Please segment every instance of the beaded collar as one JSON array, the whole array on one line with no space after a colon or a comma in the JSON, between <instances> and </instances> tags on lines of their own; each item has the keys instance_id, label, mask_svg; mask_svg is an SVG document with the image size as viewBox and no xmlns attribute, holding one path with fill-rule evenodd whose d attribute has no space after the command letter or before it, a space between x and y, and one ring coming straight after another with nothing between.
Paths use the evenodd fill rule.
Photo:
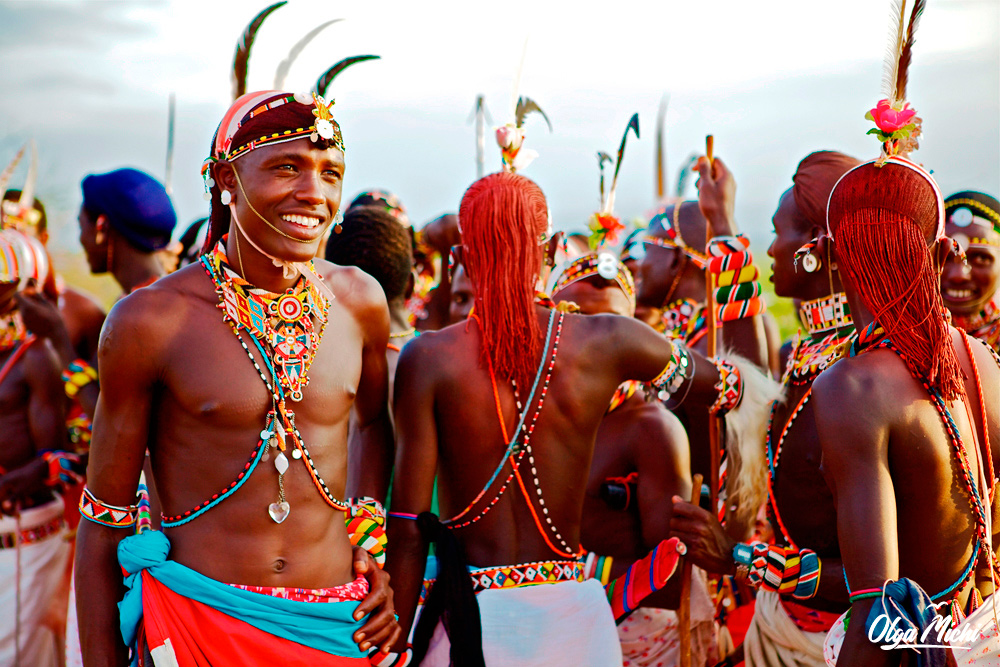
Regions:
<instances>
[{"instance_id":1,"label":"beaded collar","mask_svg":"<svg viewBox=\"0 0 1000 667\"><path fill-rule=\"evenodd\" d=\"M824 333L849 326L854 326L845 292L841 292L826 297L804 302L800 305L799 310L800 319L811 336Z\"/></svg>"},{"instance_id":2,"label":"beaded collar","mask_svg":"<svg viewBox=\"0 0 1000 667\"><path fill-rule=\"evenodd\" d=\"M1000 351L1000 310L995 297L990 300L979 314L971 317L953 317L954 326L965 331L970 335L983 341L990 347L996 351Z\"/></svg>"},{"instance_id":3,"label":"beaded collar","mask_svg":"<svg viewBox=\"0 0 1000 667\"><path fill-rule=\"evenodd\" d=\"M26 339L28 334L19 311L15 310L5 315L0 316L0 352L7 351L15 347Z\"/></svg>"},{"instance_id":4,"label":"beaded collar","mask_svg":"<svg viewBox=\"0 0 1000 667\"><path fill-rule=\"evenodd\" d=\"M318 349L328 317L329 302L310 281L301 276L294 286L280 295L252 286L228 265L223 238L211 254L203 258L220 298L218 306L224 313L224 318L237 334L241 327L267 348L279 382L294 402L302 401L302 392L309 382L308 371Z\"/></svg>"},{"instance_id":5,"label":"beaded collar","mask_svg":"<svg viewBox=\"0 0 1000 667\"><path fill-rule=\"evenodd\" d=\"M268 391L272 403L256 446L242 472L224 491L181 515L164 517L161 525L166 528L181 525L199 516L227 498L239 488L260 463L268 461L274 448L274 465L278 474L278 500L267 507L271 519L280 524L288 517L291 508L285 497L283 478L290 464L285 454L291 444L291 458L303 461L314 485L328 505L344 512L349 506L334 497L318 471L295 423L295 413L285 404L286 393L294 402L302 399L302 390L308 383L308 370L319 346L328 317L329 303L304 276L283 294L275 294L253 287L230 267L225 253L224 236L212 253L201 256L201 261L215 287L220 299L219 307ZM267 374L259 365L240 331L251 333L250 339L263 359Z\"/></svg>"}]
</instances>

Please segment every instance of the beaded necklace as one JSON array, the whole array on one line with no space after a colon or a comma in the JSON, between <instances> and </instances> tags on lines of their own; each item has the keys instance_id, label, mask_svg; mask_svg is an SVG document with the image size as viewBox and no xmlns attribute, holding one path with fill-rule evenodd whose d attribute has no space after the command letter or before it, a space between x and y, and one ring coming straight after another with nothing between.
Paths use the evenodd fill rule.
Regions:
<instances>
[{"instance_id":1,"label":"beaded necklace","mask_svg":"<svg viewBox=\"0 0 1000 667\"><path fill-rule=\"evenodd\" d=\"M5 315L0 316L0 352L11 350L26 339L28 334L19 310L15 310Z\"/></svg>"},{"instance_id":2,"label":"beaded necklace","mask_svg":"<svg viewBox=\"0 0 1000 667\"><path fill-rule=\"evenodd\" d=\"M979 314L971 317L953 317L954 326L965 331L970 335L983 341L991 348L996 351L1000 351L1000 310L994 298L990 300Z\"/></svg>"},{"instance_id":3,"label":"beaded necklace","mask_svg":"<svg viewBox=\"0 0 1000 667\"><path fill-rule=\"evenodd\" d=\"M808 335L803 339L801 332L789 357L782 379L782 387L810 385L790 412L775 443L772 436L774 423L779 402L775 401L772 405L767 429L766 446L768 461L768 494L772 513L786 543L793 548L798 548L783 523L773 489L779 464L781 450L785 439L792 426L811 398L812 384L816 377L842 356L845 348L856 335L845 293L838 293L820 299L804 302L800 309L800 317L807 327Z\"/></svg>"},{"instance_id":4,"label":"beaded necklace","mask_svg":"<svg viewBox=\"0 0 1000 667\"><path fill-rule=\"evenodd\" d=\"M661 332L670 337L682 339L693 347L707 332L707 324L704 315L704 309L696 300L688 298L675 301L670 304L664 309L661 320L662 326Z\"/></svg>"},{"instance_id":5,"label":"beaded necklace","mask_svg":"<svg viewBox=\"0 0 1000 667\"><path fill-rule=\"evenodd\" d=\"M544 403L544 394L539 402L527 431L524 428L526 412L519 410L518 424L512 439L508 437L499 402L499 396L492 365L487 356L490 375L504 440L508 443L507 450L488 481L480 492L461 512L446 520L441 521L442 524L454 529L465 527L482 519L496 504L503 495L514 476L514 470L510 473L492 499L473 517L459 523L485 495L487 491L491 488L508 461L514 469L520 464L525 451L520 440L523 432L525 440L529 440ZM533 401L546 366L545 361L552 337L556 313L554 309L550 315L543 352L544 356L538 368L528 400L529 406ZM545 382L547 389L558 348L558 338L551 354L551 359ZM470 314L470 318L478 322L478 318L474 314ZM564 315L560 315L560 330L562 319ZM513 454L517 454L516 461Z\"/></svg>"},{"instance_id":6,"label":"beaded necklace","mask_svg":"<svg viewBox=\"0 0 1000 667\"><path fill-rule=\"evenodd\" d=\"M225 252L224 237L211 254L203 259L220 296L219 307L236 333L241 328L249 333L267 349L279 383L293 401L302 401L302 391L308 383L308 370L315 356L328 318L329 302L310 281L301 276L295 285L281 294L272 293L251 285L230 266Z\"/></svg>"},{"instance_id":7,"label":"beaded necklace","mask_svg":"<svg viewBox=\"0 0 1000 667\"><path fill-rule=\"evenodd\" d=\"M217 505L238 489L261 461L269 461L272 448L278 450L273 461L278 474L278 500L268 506L268 513L276 523L282 523L291 511L285 496L283 478L289 464L285 453L289 439L292 445L291 458L303 460L314 485L328 505L337 510L347 511L348 505L334 497L318 471L295 423L295 414L285 403L286 392L296 401L301 400L301 392L308 382L307 370L318 348L328 316L329 303L303 276L295 286L280 295L254 288L230 269L224 248L225 236L211 254L202 256L201 261L220 298L219 307L268 391L272 404L256 447L244 469L230 486L195 508L177 516L164 517L163 526L170 527L186 523ZM268 374L259 365L241 331L249 332L251 340L264 362ZM314 326L311 314L319 321L318 332Z\"/></svg>"}]
</instances>

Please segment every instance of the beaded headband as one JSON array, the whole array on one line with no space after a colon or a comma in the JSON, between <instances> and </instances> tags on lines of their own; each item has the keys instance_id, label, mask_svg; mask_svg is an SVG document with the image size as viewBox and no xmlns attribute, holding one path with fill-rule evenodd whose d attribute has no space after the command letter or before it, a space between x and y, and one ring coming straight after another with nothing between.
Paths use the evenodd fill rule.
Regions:
<instances>
[{"instance_id":1,"label":"beaded headband","mask_svg":"<svg viewBox=\"0 0 1000 667\"><path fill-rule=\"evenodd\" d=\"M634 281L631 273L625 265L609 252L589 253L578 258L572 262L561 272L554 285L552 291L553 297L572 284L596 275L606 280L614 280L629 300L632 311L634 312L636 299Z\"/></svg>"},{"instance_id":2,"label":"beaded headband","mask_svg":"<svg viewBox=\"0 0 1000 667\"><path fill-rule=\"evenodd\" d=\"M937 215L936 230L934 241L939 241L945 238L945 208L942 193L936 182L930 174L920 166L900 156L891 156L886 159L878 158L861 164L846 172L837 182L832 190L827 202L826 212L827 224L827 234L831 240L835 240L830 225L830 204L833 200L834 196L842 182L854 171L873 165L880 167L887 163L904 167L916 173L930 185L935 195Z\"/></svg>"},{"instance_id":3,"label":"beaded headband","mask_svg":"<svg viewBox=\"0 0 1000 667\"><path fill-rule=\"evenodd\" d=\"M340 127L331 112L334 101L327 103L318 93L304 94L294 94L277 91L263 91L244 94L234 102L224 116L214 138L212 155L203 162L201 173L209 189L210 165L219 161L230 161L240 157L259 147L288 142L307 136L315 143L322 139L332 142L335 147L343 152L344 144ZM237 146L233 146L233 139L241 127L252 119L290 103L313 105L314 122L309 126L281 131L259 137Z\"/></svg>"},{"instance_id":4,"label":"beaded headband","mask_svg":"<svg viewBox=\"0 0 1000 667\"><path fill-rule=\"evenodd\" d=\"M968 227L977 218L1000 234L1000 214L982 202L969 198L955 198L945 201L945 211L954 209L948 217L948 221L959 227ZM979 213L984 215L975 215Z\"/></svg>"},{"instance_id":5,"label":"beaded headband","mask_svg":"<svg viewBox=\"0 0 1000 667\"><path fill-rule=\"evenodd\" d=\"M688 246L681 233L679 222L680 210L684 203L679 201L673 205L671 217L667 215L667 206L661 207L651 219L648 227L651 231L657 223L665 233L667 238L662 238L647 234L643 237L643 243L655 245L663 248L680 250L691 259L698 268L706 268L708 261L708 256Z\"/></svg>"}]
</instances>

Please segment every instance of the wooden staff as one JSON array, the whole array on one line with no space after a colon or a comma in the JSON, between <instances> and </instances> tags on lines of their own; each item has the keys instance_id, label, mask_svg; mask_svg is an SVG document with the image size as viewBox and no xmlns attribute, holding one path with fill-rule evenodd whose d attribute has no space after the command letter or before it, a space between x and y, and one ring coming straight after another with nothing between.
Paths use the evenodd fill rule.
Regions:
<instances>
[{"instance_id":1,"label":"wooden staff","mask_svg":"<svg viewBox=\"0 0 1000 667\"><path fill-rule=\"evenodd\" d=\"M715 514L716 510L719 480L720 454L720 444L719 421L715 416L709 415L710 476L710 511ZM711 272L706 269L706 295L707 353L708 357L714 357L717 352L716 310L714 296L714 288ZM706 156L710 164L710 170L714 168L714 135L706 135ZM706 253L713 236L711 223L706 220Z\"/></svg>"},{"instance_id":2,"label":"wooden staff","mask_svg":"<svg viewBox=\"0 0 1000 667\"><path fill-rule=\"evenodd\" d=\"M685 557L682 568L682 574L680 604L678 611L678 617L680 648L680 667L691 667L691 633L690 610L691 577L692 563ZM703 478L702 474L694 474L692 482L691 504L699 505Z\"/></svg>"}]
</instances>

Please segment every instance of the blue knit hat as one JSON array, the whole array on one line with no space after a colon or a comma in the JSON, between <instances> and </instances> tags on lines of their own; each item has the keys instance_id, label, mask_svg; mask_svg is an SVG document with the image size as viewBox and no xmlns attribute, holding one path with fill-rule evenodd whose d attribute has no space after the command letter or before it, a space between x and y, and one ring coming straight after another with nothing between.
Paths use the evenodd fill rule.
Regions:
<instances>
[{"instance_id":1,"label":"blue knit hat","mask_svg":"<svg viewBox=\"0 0 1000 667\"><path fill-rule=\"evenodd\" d=\"M93 215L105 215L113 229L138 249L150 252L164 248L168 245L177 220L171 201L162 184L144 172L128 167L104 174L89 175L82 182L84 206Z\"/></svg>"}]
</instances>

